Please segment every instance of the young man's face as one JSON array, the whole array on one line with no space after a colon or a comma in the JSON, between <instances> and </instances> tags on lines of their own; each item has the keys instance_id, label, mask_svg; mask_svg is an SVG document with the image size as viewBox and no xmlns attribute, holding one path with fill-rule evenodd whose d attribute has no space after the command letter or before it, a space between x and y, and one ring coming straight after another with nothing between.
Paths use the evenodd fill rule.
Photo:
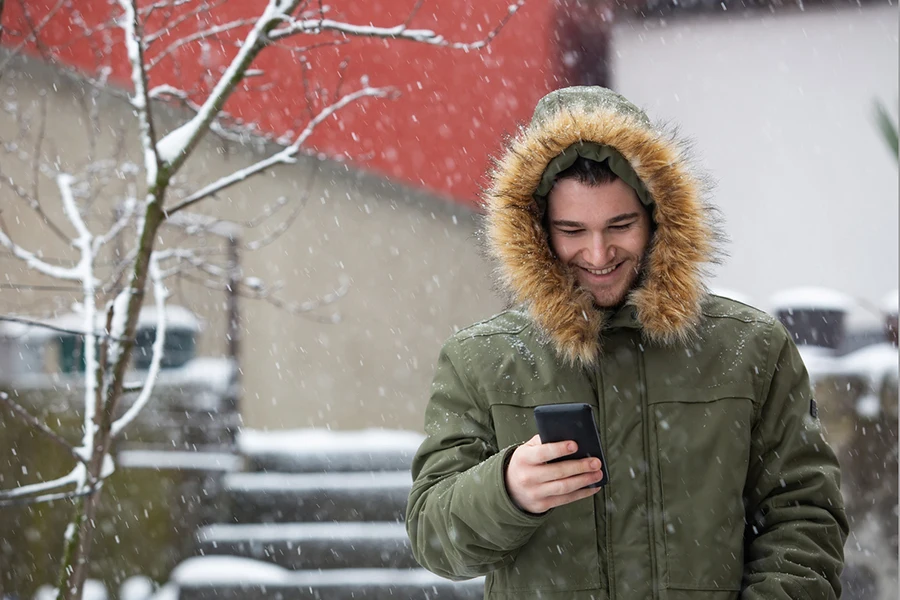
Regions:
<instances>
[{"instance_id":1,"label":"young man's face","mask_svg":"<svg viewBox=\"0 0 900 600\"><path fill-rule=\"evenodd\" d=\"M561 261L574 271L581 286L592 293L598 307L609 308L621 304L637 280L645 252L651 236L651 225L648 213L641 204L634 190L620 179L596 186L589 186L572 179L562 179L555 183L548 197L548 221L551 247Z\"/></svg>"}]
</instances>

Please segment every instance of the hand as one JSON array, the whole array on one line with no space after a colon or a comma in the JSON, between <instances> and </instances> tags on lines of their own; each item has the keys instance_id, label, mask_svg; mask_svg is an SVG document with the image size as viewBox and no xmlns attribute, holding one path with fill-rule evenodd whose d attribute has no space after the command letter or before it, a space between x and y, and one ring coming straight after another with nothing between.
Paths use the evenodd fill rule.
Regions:
<instances>
[{"instance_id":1,"label":"hand","mask_svg":"<svg viewBox=\"0 0 900 600\"><path fill-rule=\"evenodd\" d=\"M510 496L516 505L523 510L532 513L542 513L548 510L592 495L598 492L600 488L583 488L602 479L602 465L599 459L591 457L583 459L562 461L546 465L548 461L574 453L577 449L576 442L570 441L542 444L537 434L513 452L505 474L505 483Z\"/></svg>"}]
</instances>

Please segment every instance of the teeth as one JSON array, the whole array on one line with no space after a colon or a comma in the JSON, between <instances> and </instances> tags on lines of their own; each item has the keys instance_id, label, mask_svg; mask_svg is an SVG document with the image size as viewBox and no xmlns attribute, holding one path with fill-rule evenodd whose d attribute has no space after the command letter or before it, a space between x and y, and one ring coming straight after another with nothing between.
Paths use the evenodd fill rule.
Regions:
<instances>
[{"instance_id":1,"label":"teeth","mask_svg":"<svg viewBox=\"0 0 900 600\"><path fill-rule=\"evenodd\" d=\"M589 269L584 269L591 273L597 275L604 275L612 272L618 265L614 266L613 266L606 269L599 270Z\"/></svg>"}]
</instances>

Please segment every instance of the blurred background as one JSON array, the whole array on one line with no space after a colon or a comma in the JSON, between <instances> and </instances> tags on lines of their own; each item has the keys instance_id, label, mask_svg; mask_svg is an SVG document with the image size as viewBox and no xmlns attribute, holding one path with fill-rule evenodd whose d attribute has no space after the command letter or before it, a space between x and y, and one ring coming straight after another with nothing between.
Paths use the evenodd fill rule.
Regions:
<instances>
[{"instance_id":1,"label":"blurred background","mask_svg":"<svg viewBox=\"0 0 900 600\"><path fill-rule=\"evenodd\" d=\"M562 0L494 1L374 0L367 2L303 3L311 17L357 24L433 31L454 43L491 39L485 47L467 49L321 31L272 44L224 107L218 126L195 148L168 192L173 203L272 154L298 136L315 112L339 98L343 87L392 86L391 95L352 103L315 129L296 161L221 192L199 208L181 213L160 233L161 248L187 247L194 253L168 278L170 326L157 394L116 452L122 469L110 483L109 526L102 530L94 574L112 590L136 573L163 583L178 563L198 550L194 531L223 519L240 521L233 509L253 499L207 500L239 485L227 477L248 469L296 471L296 455L325 431L336 432L321 447L340 449L364 438L339 436L373 428L403 431L366 438L369 457L380 447L407 457L420 439L433 364L443 341L455 331L503 309L477 242L478 198L491 162L544 93L563 85L603 85L614 89L693 140L697 162L716 182L715 195L730 239L727 262L713 270L711 289L778 315L800 344L816 386L823 419L844 466L846 495L860 536L847 543L851 564L876 566L848 568L848 597L884 597L897 591L897 411L898 163L896 137L898 90L898 11L889 1ZM122 8L105 0L0 0L0 223L11 239L55 265L75 264L56 179L63 171L77 177L76 195L92 228L107 230L146 188L126 50L115 20ZM170 132L194 113L230 63L265 2L147 2L140 2L154 44L145 57L160 129ZM0 323L0 388L62 431L77 432L84 365L80 337L12 322ZM51 579L66 511L53 504L0 509L0 588L23 599ZM63 329L80 322L80 288L45 277L0 248L0 315L28 317ZM0 410L0 489L59 474L64 457ZM99 277L116 283L133 242L126 233L97 260ZM157 317L148 305L141 317L134 367L147 370ZM250 507L244 522L287 520L274 499L280 488L267 494L272 515ZM255 559L273 556L271 541L257 544Z\"/></svg>"}]
</instances>

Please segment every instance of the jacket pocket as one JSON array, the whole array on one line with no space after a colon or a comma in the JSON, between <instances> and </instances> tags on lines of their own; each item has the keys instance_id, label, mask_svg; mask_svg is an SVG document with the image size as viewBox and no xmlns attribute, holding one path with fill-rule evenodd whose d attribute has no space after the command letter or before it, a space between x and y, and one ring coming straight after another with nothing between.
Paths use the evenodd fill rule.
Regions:
<instances>
[{"instance_id":1,"label":"jacket pocket","mask_svg":"<svg viewBox=\"0 0 900 600\"><path fill-rule=\"evenodd\" d=\"M740 591L743 569L744 508L742 497L748 469L753 408L751 393L738 387L724 387L683 391L672 400L672 389L658 396L666 400L650 401L650 410L654 417L663 512L662 523L667 565L665 582L667 589L694 591L702 598L702 592Z\"/></svg>"},{"instance_id":2,"label":"jacket pocket","mask_svg":"<svg viewBox=\"0 0 900 600\"><path fill-rule=\"evenodd\" d=\"M545 522L537 528L527 543L517 551L513 561L491 574L487 586L489 593L500 592L547 590L569 591L598 588L600 584L599 563L593 498L589 497L551 510ZM514 398L506 398L503 403L492 403L491 411L499 447L525 442L537 433L532 410L536 405L568 402L572 400L555 393L536 393L516 396L518 404L507 403Z\"/></svg>"}]
</instances>

